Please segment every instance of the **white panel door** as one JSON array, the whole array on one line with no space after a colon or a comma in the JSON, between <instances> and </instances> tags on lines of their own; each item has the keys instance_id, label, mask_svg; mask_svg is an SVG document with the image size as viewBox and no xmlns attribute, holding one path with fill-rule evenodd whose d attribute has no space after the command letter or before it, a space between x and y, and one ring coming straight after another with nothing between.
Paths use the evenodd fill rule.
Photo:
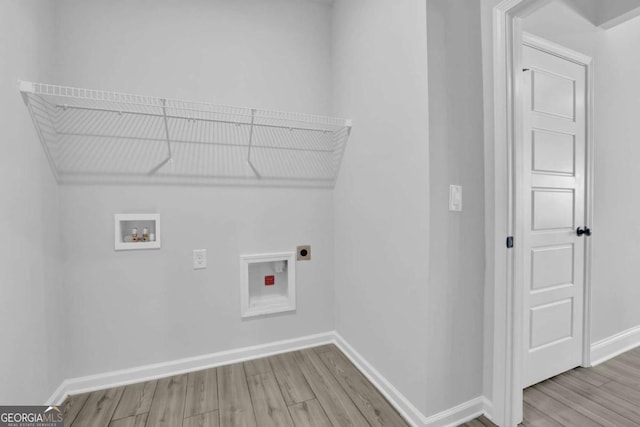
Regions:
<instances>
[{"instance_id":1,"label":"white panel door","mask_svg":"<svg viewBox=\"0 0 640 427\"><path fill-rule=\"evenodd\" d=\"M585 237L577 235L576 228L585 226L586 104L586 70L584 66L528 46L523 46L524 85L523 98L523 139L524 173L523 182L525 218L524 253L524 346L523 371L524 388L580 365L582 361Z\"/></svg>"}]
</instances>

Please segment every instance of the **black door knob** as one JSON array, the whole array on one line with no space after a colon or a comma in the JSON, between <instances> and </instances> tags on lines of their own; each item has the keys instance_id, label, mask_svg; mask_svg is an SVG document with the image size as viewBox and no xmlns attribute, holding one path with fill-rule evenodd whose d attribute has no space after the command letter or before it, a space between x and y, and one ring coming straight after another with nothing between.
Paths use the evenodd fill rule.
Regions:
<instances>
[{"instance_id":1,"label":"black door knob","mask_svg":"<svg viewBox=\"0 0 640 427\"><path fill-rule=\"evenodd\" d=\"M578 236L582 236L583 234L587 236L587 237L592 235L591 231L588 227L582 228L583 227L578 227L576 231L576 232Z\"/></svg>"}]
</instances>

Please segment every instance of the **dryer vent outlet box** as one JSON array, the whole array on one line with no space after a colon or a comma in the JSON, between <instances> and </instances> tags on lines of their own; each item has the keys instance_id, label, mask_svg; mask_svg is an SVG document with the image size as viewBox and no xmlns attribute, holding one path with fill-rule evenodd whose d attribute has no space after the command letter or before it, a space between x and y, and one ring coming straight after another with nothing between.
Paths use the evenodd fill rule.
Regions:
<instances>
[{"instance_id":1,"label":"dryer vent outlet box","mask_svg":"<svg viewBox=\"0 0 640 427\"><path fill-rule=\"evenodd\" d=\"M296 310L295 255L294 251L285 253L280 253L249 255L240 256L241 276L241 317L250 317Z\"/></svg>"}]
</instances>

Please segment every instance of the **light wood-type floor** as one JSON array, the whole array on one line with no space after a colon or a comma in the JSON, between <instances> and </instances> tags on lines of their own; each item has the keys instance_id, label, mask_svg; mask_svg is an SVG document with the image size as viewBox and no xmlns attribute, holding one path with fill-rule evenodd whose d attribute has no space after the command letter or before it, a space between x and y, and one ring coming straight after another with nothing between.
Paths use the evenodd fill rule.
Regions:
<instances>
[{"instance_id":1,"label":"light wood-type floor","mask_svg":"<svg viewBox=\"0 0 640 427\"><path fill-rule=\"evenodd\" d=\"M578 368L533 386L524 391L524 418L522 426L529 427L555 427L562 426L593 427L606 426L604 427L640 426L640 348L637 348L593 368ZM466 427L494 426L495 425L483 417L462 425Z\"/></svg>"},{"instance_id":2,"label":"light wood-type floor","mask_svg":"<svg viewBox=\"0 0 640 427\"><path fill-rule=\"evenodd\" d=\"M289 427L404 426L408 425L386 400L333 344L195 372L177 376L69 397L64 406L64 427Z\"/></svg>"}]
</instances>

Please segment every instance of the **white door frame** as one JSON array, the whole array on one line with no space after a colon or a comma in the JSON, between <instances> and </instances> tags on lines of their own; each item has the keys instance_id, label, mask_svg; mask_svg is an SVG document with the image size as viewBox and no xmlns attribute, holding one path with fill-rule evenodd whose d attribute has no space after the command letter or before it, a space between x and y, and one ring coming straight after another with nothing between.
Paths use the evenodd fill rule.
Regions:
<instances>
[{"instance_id":1,"label":"white door frame","mask_svg":"<svg viewBox=\"0 0 640 427\"><path fill-rule=\"evenodd\" d=\"M516 426L522 419L523 398L521 373L523 357L522 329L524 312L522 287L515 285L523 283L523 264L525 255L520 244L524 230L522 199L518 199L524 168L518 148L522 146L522 113L519 107L522 94L522 82L521 50L522 42L585 66L587 71L587 103L585 208L586 226L591 227L593 223L593 65L591 58L538 38L522 35L521 19L550 0L502 0L493 10L493 41L494 125L493 158L486 158L486 165L494 168L494 187L488 189L493 198L486 199L493 205L495 215L493 227L493 251L488 253L488 268L493 270L493 309L492 411L491 415L495 422L502 426ZM585 239L585 282L584 303L583 366L590 366L591 259L592 245L590 239ZM514 247L509 250L504 242L508 236L514 236Z\"/></svg>"}]
</instances>

